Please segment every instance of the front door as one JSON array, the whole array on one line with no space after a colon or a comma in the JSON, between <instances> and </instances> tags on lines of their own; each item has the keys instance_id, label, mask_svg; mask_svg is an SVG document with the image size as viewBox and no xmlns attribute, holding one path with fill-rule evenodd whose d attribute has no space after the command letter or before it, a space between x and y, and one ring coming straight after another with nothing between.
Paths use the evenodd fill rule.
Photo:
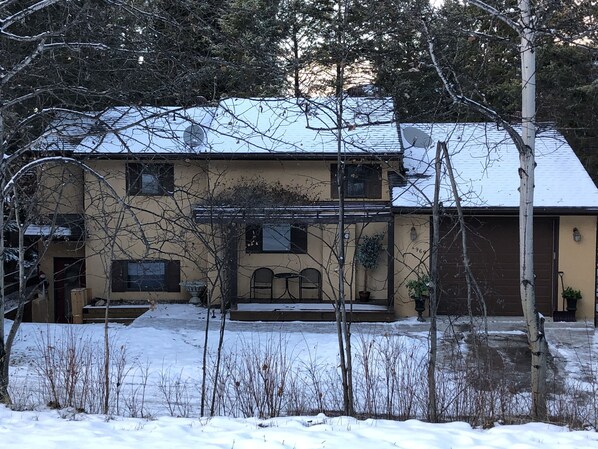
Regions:
<instances>
[{"instance_id":1,"label":"front door","mask_svg":"<svg viewBox=\"0 0 598 449\"><path fill-rule=\"evenodd\" d=\"M54 320L58 323L66 323L71 322L72 317L71 306L71 290L77 288L85 287L85 266L84 259L76 258L54 258Z\"/></svg>"}]
</instances>

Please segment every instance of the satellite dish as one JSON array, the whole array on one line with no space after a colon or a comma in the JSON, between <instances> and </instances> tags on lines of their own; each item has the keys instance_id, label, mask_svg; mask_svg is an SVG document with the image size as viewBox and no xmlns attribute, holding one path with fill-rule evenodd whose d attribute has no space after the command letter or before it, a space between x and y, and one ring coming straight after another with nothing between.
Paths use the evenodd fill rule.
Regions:
<instances>
[{"instance_id":1,"label":"satellite dish","mask_svg":"<svg viewBox=\"0 0 598 449\"><path fill-rule=\"evenodd\" d=\"M206 138L205 132L201 126L197 124L192 124L185 129L183 133L183 140L189 147L194 148L201 146L205 142Z\"/></svg>"},{"instance_id":2,"label":"satellite dish","mask_svg":"<svg viewBox=\"0 0 598 449\"><path fill-rule=\"evenodd\" d=\"M432 142L432 138L428 134L421 130L417 128L413 127L406 127L402 129L403 138L410 146L418 148L427 148L431 146Z\"/></svg>"}]
</instances>

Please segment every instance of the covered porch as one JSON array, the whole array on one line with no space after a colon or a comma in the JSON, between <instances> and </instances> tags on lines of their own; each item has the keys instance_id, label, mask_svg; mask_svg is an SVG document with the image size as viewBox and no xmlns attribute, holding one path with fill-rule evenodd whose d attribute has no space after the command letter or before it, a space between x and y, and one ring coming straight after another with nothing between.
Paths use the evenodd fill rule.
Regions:
<instances>
[{"instance_id":1,"label":"covered porch","mask_svg":"<svg viewBox=\"0 0 598 449\"><path fill-rule=\"evenodd\" d=\"M346 254L345 275L345 297L354 321L391 321L394 317L394 217L387 203L359 201L345 204L343 234L338 232L339 219L338 204L331 202L306 205L244 209L237 207L198 206L194 208L194 217L197 223L219 229L222 245L217 249L224 270L207 275L220 280L222 284L219 292L210 299L212 303L224 300L231 305L231 320L289 321L334 321L334 307L338 298L339 280L337 251L339 234L343 236ZM361 237L373 233L384 234L384 244L379 256L379 267L368 275L373 299L367 303L358 302L358 290L363 287L364 271L354 260L355 249Z\"/></svg>"}]
</instances>

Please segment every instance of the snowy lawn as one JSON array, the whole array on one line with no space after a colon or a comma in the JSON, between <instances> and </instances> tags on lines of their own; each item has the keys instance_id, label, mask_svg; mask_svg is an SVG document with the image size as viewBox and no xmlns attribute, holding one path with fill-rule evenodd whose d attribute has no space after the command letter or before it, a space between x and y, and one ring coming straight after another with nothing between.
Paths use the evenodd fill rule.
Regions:
<instances>
[{"instance_id":1,"label":"snowy lawn","mask_svg":"<svg viewBox=\"0 0 598 449\"><path fill-rule=\"evenodd\" d=\"M0 439L2 447L19 448L131 448L141 445L146 449L188 447L199 444L203 448L346 448L390 447L413 448L506 448L598 447L598 434L590 431L569 431L564 427L536 424L516 426L497 426L488 430L472 429L467 423L429 424L418 421L356 420L344 417L329 419L317 410L341 410L342 402L338 369L338 345L333 323L249 323L227 322L220 380L216 392L215 419L200 418L202 361L207 317L204 309L186 305L160 305L128 326L109 325L112 359L111 375L110 420L100 414L77 413L76 408L98 413L104 389L102 367L104 329L102 325L52 325L24 323L21 328L12 355L11 379L12 397L18 407L35 410L19 412L0 407ZM427 331L413 320L398 323L353 325L356 401L360 411L366 415L370 410L401 416L421 416L425 409L425 363L427 348ZM208 387L212 385L214 363L218 337L219 314L209 323L207 373ZM563 362L584 376L572 379L591 389L596 380L577 367L585 365L578 352L559 347L559 352L570 359ZM465 402L453 401L453 391L462 391L465 379L451 374L444 377L444 406L467 407ZM525 394L507 397L506 390L512 387L507 378L500 406L515 407L509 412L517 414L519 404L526 404ZM285 415L291 412L314 415L260 420L243 416ZM52 411L46 405L56 401L63 407L70 402L73 406ZM86 370L69 375L69 367L88 366ZM209 387L204 414L208 414L212 391ZM598 350L596 336L591 335L588 344ZM472 408L455 409L455 413L471 413ZM441 360L448 360L446 351Z\"/></svg>"},{"instance_id":2,"label":"snowy lawn","mask_svg":"<svg viewBox=\"0 0 598 449\"><path fill-rule=\"evenodd\" d=\"M266 420L225 418L199 419L161 417L153 420L130 418L107 419L97 415L70 414L64 411L12 412L0 406L0 439L3 447L14 449L42 448L47 449L128 449L141 447L145 449L210 448L233 449L313 449L317 448L338 449L383 449L387 448L426 449L512 448L517 449L537 448L544 449L581 448L587 449L598 448L598 433L586 431L569 431L565 428L543 424L529 424L517 426L499 426L486 430L477 430L464 423L430 424L414 420L402 422L379 420L360 421L346 417L328 418L324 416L281 418Z\"/></svg>"}]
</instances>

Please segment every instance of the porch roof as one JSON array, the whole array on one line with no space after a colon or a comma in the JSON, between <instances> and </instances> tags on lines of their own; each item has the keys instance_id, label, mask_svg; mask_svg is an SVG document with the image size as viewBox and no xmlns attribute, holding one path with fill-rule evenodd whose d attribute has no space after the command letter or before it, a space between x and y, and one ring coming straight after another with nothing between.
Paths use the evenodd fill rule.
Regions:
<instances>
[{"instance_id":1,"label":"porch roof","mask_svg":"<svg viewBox=\"0 0 598 449\"><path fill-rule=\"evenodd\" d=\"M238 222L244 223L269 222L293 222L321 224L333 224L339 222L339 208L337 203L320 203L312 205L257 207L247 207L216 205L197 205L192 209L196 223L209 223ZM347 202L345 206L344 219L346 224L369 222L390 222L393 218L389 203L375 202Z\"/></svg>"}]
</instances>

